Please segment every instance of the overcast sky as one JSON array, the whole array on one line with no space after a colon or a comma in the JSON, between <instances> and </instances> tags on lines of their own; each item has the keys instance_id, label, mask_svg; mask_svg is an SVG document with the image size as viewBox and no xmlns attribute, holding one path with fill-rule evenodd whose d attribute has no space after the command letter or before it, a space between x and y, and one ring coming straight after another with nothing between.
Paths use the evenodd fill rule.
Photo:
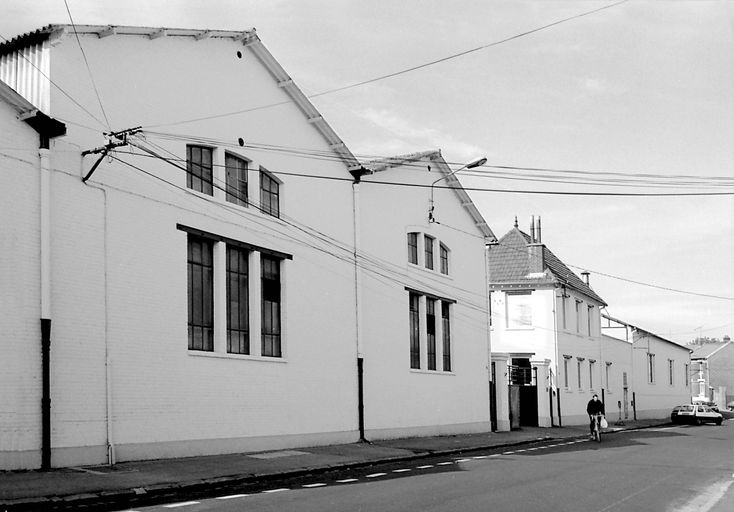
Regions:
<instances>
[{"instance_id":1,"label":"overcast sky","mask_svg":"<svg viewBox=\"0 0 734 512\"><path fill-rule=\"evenodd\" d=\"M307 95L378 77L480 47L491 46L398 76L314 98L313 102L355 155L366 159L440 148L446 161L458 164L486 155L489 165L560 170L592 172L734 178L734 3L723 1L630 1L494 45L490 44L614 3L590 1L302 0L124 0L67 0L75 23L240 30L255 27L264 43ZM515 215L526 232L532 215L543 217L543 243L575 271L590 270L592 288L608 302L608 314L683 344L699 335L721 338L734 331L734 187L655 188L650 177L635 186L610 186L608 179L621 177L597 173L606 182L598 186L526 181L533 173L558 177L558 172L484 167L481 175L460 178L465 187L500 189L506 192L469 192L498 238L512 228ZM10 38L50 23L70 23L63 0L1 0L0 5L0 36ZM535 194L531 191L603 193L730 192L723 196L634 197Z\"/></svg>"}]
</instances>

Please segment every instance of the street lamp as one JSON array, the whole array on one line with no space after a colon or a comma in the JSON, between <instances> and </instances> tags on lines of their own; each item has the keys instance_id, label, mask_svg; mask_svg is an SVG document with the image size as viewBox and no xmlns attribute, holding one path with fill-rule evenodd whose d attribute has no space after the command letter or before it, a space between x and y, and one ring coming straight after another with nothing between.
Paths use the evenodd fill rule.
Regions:
<instances>
[{"instance_id":1,"label":"street lamp","mask_svg":"<svg viewBox=\"0 0 734 512\"><path fill-rule=\"evenodd\" d=\"M466 164L452 172L446 175L435 180L431 185L431 191L430 206L429 210L428 217L429 222L435 222L435 219L433 215L434 207L434 185L440 181L444 180L465 169L470 169L478 167L484 165L487 161L487 157L481 157L470 162Z\"/></svg>"}]
</instances>

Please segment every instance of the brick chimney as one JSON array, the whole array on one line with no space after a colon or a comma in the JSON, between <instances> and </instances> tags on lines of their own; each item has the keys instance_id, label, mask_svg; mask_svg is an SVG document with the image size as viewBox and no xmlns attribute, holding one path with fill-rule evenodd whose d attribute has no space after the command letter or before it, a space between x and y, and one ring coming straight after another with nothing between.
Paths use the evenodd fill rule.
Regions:
<instances>
[{"instance_id":1,"label":"brick chimney","mask_svg":"<svg viewBox=\"0 0 734 512\"><path fill-rule=\"evenodd\" d=\"M544 251L544 246L541 242L540 236L541 232L540 215L537 220L537 227L536 224L535 217L531 216L531 241L528 247L528 254L529 258L528 263L528 274L539 274L544 272L544 259L543 255Z\"/></svg>"}]
</instances>

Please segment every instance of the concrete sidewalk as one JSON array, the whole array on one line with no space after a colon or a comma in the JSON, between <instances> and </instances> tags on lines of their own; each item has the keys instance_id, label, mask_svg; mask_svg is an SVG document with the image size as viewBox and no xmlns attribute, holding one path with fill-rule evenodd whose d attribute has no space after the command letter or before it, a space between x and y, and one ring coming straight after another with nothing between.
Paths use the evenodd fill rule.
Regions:
<instances>
[{"instance_id":1,"label":"concrete sidewalk","mask_svg":"<svg viewBox=\"0 0 734 512\"><path fill-rule=\"evenodd\" d=\"M545 440L583 437L589 434L586 426L545 428L526 427L510 432L398 439L375 442L313 447L262 453L236 454L119 463L113 467L103 466L58 469L46 472L36 471L0 472L0 512L39 510L110 509L116 504L122 507L187 496L218 492L234 487L333 471L352 469L381 463L402 461L438 455L455 454L468 451L530 443ZM610 425L609 432L663 425L669 420L628 421L624 426Z\"/></svg>"}]
</instances>

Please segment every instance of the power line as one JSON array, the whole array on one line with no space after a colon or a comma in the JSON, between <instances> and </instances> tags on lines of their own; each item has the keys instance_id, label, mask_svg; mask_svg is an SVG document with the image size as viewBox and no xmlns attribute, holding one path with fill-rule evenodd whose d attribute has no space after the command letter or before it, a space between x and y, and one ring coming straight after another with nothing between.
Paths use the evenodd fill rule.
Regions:
<instances>
[{"instance_id":1,"label":"power line","mask_svg":"<svg viewBox=\"0 0 734 512\"><path fill-rule=\"evenodd\" d=\"M728 192L642 192L638 193L624 192L583 192L536 190L515 190L462 186L463 190L477 192L493 192L500 193L554 195L585 196L637 197L675 197L698 196L729 196L734 195L734 191ZM268 170L275 175L334 181L354 182L353 178L308 174L297 172L280 171ZM409 183L401 183L363 178L364 183L393 186L421 188L431 188L431 184ZM159 157L171 163L186 161L179 157L171 158ZM434 185L433 189L451 189L455 188L448 185Z\"/></svg>"},{"instance_id":2,"label":"power line","mask_svg":"<svg viewBox=\"0 0 734 512\"><path fill-rule=\"evenodd\" d=\"M415 66L351 84L330 89L307 96L309 98L315 98L377 82L425 68L511 41L515 39L521 38L566 22L596 13L619 5L629 0L622 0L617 2L556 21L512 36L453 54ZM143 126L147 128L180 125L204 120L208 120L261 110L290 103L290 101L284 101L235 111L174 122Z\"/></svg>"},{"instance_id":3,"label":"power line","mask_svg":"<svg viewBox=\"0 0 734 512\"><path fill-rule=\"evenodd\" d=\"M76 40L81 51L86 68L100 107L102 113L106 122L108 128L111 132L112 130L110 123L102 103L100 95L96 84L85 52L82 45L73 19L67 0L63 0L73 29Z\"/></svg>"},{"instance_id":4,"label":"power line","mask_svg":"<svg viewBox=\"0 0 734 512\"><path fill-rule=\"evenodd\" d=\"M461 175L485 178L546 182L559 182L565 184L579 184L623 186L627 184L631 186L683 187L708 188L734 187L734 178L725 176L666 175L640 172L626 173L615 171L592 171L485 164L484 168L507 170L530 171L519 174L500 173L492 171L462 171ZM279 154L296 156L306 159L329 161L341 161L333 151L275 145L251 142L235 144L227 140L189 135L167 134L147 131L145 135L166 140L190 142L231 147L237 149L271 152ZM427 164L423 161L403 161L395 159L402 167L424 169ZM390 161L390 157L380 157L373 155L354 155L361 160L381 160ZM570 174L583 181L571 181L565 174ZM461 163L447 161L448 165L462 166ZM182 161L181 157L171 154Z\"/></svg>"},{"instance_id":5,"label":"power line","mask_svg":"<svg viewBox=\"0 0 734 512\"><path fill-rule=\"evenodd\" d=\"M615 3L553 22L531 30L514 35L501 40L479 46L419 65L352 84L323 91L309 96L309 98L318 97L376 82L428 67L460 57L523 37L569 21L596 13L603 10L611 8L626 2L627 0L622 0Z\"/></svg>"}]
</instances>

